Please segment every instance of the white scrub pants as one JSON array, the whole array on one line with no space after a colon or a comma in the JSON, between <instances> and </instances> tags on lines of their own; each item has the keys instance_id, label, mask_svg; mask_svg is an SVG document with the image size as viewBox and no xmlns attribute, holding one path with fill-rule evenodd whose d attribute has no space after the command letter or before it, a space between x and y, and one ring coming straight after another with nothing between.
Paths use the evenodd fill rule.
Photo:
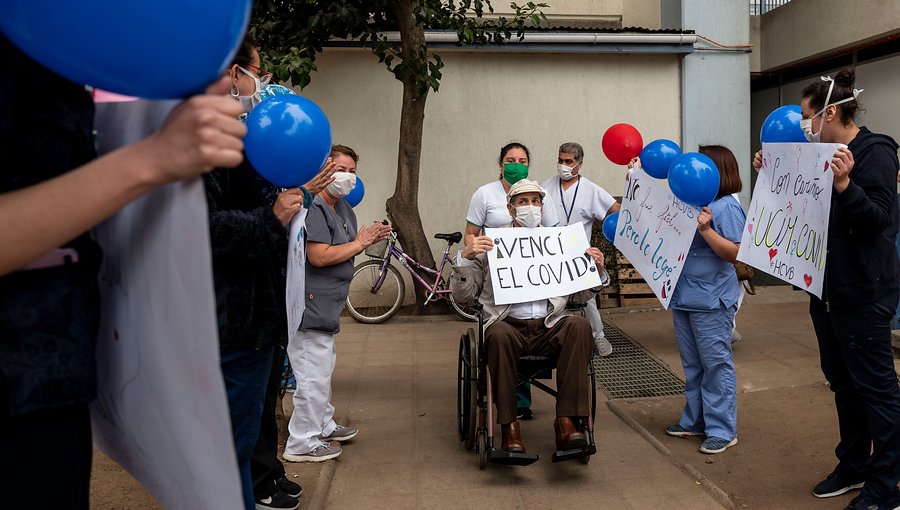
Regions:
<instances>
[{"instance_id":1,"label":"white scrub pants","mask_svg":"<svg viewBox=\"0 0 900 510\"><path fill-rule=\"evenodd\" d=\"M334 335L329 333L299 330L292 335L288 343L287 351L296 381L296 389L293 396L294 409L288 426L289 432L285 452L296 455L309 453L322 444L321 437L329 435L335 430L334 409L330 402L332 394L332 376L336 360Z\"/></svg>"},{"instance_id":2,"label":"white scrub pants","mask_svg":"<svg viewBox=\"0 0 900 510\"><path fill-rule=\"evenodd\" d=\"M594 338L605 338L605 332L604 334L603 324L599 310L598 310L596 298L594 297L588 300L584 309L585 317L589 322L591 326Z\"/></svg>"}]
</instances>

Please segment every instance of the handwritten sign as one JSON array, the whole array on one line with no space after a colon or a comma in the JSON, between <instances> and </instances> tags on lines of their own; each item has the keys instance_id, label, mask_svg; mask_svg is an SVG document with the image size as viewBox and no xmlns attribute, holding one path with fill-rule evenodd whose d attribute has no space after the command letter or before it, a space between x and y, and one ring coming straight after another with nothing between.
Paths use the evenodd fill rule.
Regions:
<instances>
[{"instance_id":1,"label":"handwritten sign","mask_svg":"<svg viewBox=\"0 0 900 510\"><path fill-rule=\"evenodd\" d=\"M306 257L305 220L309 209L301 208L291 220L289 238L289 245L287 263L287 274L286 297L288 327L289 337L299 330L305 308L305 263Z\"/></svg>"},{"instance_id":2,"label":"handwritten sign","mask_svg":"<svg viewBox=\"0 0 900 510\"><path fill-rule=\"evenodd\" d=\"M738 259L758 269L821 297L827 249L827 235L830 213L833 178L830 161L841 144L803 143L763 143L763 157L741 242Z\"/></svg>"},{"instance_id":3,"label":"handwritten sign","mask_svg":"<svg viewBox=\"0 0 900 510\"><path fill-rule=\"evenodd\" d=\"M675 197L670 190L666 180L652 178L641 168L637 167L630 173L618 220L614 244L642 276L663 307L667 309L697 228L697 219L700 209L685 203Z\"/></svg>"},{"instance_id":4,"label":"handwritten sign","mask_svg":"<svg viewBox=\"0 0 900 510\"><path fill-rule=\"evenodd\" d=\"M580 223L563 227L545 227L533 229L519 228L485 228L485 235L491 237L495 246L487 253L496 304L514 304L567 295L601 285L601 277L592 258L584 252L589 246L583 227Z\"/></svg>"}]
</instances>

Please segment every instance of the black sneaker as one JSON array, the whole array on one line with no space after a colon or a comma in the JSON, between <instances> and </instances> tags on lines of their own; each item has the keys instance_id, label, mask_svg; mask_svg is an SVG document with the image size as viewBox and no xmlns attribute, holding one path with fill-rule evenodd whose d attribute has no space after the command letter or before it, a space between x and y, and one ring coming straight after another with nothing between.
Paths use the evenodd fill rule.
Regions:
<instances>
[{"instance_id":1,"label":"black sneaker","mask_svg":"<svg viewBox=\"0 0 900 510\"><path fill-rule=\"evenodd\" d=\"M517 407L517 419L524 420L531 420L533 417L533 413L530 407Z\"/></svg>"},{"instance_id":2,"label":"black sneaker","mask_svg":"<svg viewBox=\"0 0 900 510\"><path fill-rule=\"evenodd\" d=\"M835 470L822 481L815 486L812 492L815 497L822 498L827 498L837 496L845 493L851 490L859 489L863 487L864 481L847 480L840 476Z\"/></svg>"},{"instance_id":3,"label":"black sneaker","mask_svg":"<svg viewBox=\"0 0 900 510\"><path fill-rule=\"evenodd\" d=\"M285 477L280 477L275 480L276 485L280 491L294 498L300 498L302 492L302 488L300 484L294 482L289 480Z\"/></svg>"},{"instance_id":4,"label":"black sneaker","mask_svg":"<svg viewBox=\"0 0 900 510\"><path fill-rule=\"evenodd\" d=\"M255 506L256 510L293 510L299 507L299 499L290 496L279 490L277 490L271 497L255 499Z\"/></svg>"},{"instance_id":5,"label":"black sneaker","mask_svg":"<svg viewBox=\"0 0 900 510\"><path fill-rule=\"evenodd\" d=\"M900 507L900 502L896 501L892 503L876 502L869 499L861 495L854 498L844 510L895 510Z\"/></svg>"}]
</instances>

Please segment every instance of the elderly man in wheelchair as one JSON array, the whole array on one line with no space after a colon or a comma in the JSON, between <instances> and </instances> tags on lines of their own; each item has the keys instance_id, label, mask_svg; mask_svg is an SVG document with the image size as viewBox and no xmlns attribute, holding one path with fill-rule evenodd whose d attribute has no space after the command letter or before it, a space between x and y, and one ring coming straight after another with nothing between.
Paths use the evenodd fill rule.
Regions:
<instances>
[{"instance_id":1,"label":"elderly man in wheelchair","mask_svg":"<svg viewBox=\"0 0 900 510\"><path fill-rule=\"evenodd\" d=\"M557 388L556 417L554 424L557 453L568 451L582 451L585 457L596 451L591 437L591 451L587 451L588 439L583 426L592 412L592 373L588 370L594 347L590 323L570 305L592 299L609 280L604 267L604 256L598 248L590 247L584 252L593 259L602 282L601 286L569 295L522 303L496 305L486 253L493 248L493 241L488 236L479 236L461 251L451 281L453 296L459 302L467 302L477 298L482 306L483 330L483 352L490 375L486 388L493 398L497 411L496 421L501 425L502 440L501 455L523 458L526 451L516 414L517 365L522 355L537 355L555 358ZM536 182L523 179L512 185L508 193L508 205L512 227L540 228L540 216L545 192ZM487 416L491 413L488 403Z\"/></svg>"}]
</instances>

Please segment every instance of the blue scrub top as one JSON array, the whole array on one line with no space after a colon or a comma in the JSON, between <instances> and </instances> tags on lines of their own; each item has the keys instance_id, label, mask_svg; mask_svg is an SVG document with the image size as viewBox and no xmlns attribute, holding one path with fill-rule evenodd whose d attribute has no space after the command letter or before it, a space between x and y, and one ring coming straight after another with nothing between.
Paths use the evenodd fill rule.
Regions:
<instances>
[{"instance_id":1,"label":"blue scrub top","mask_svg":"<svg viewBox=\"0 0 900 510\"><path fill-rule=\"evenodd\" d=\"M686 311L707 311L736 306L740 294L738 282L733 264L720 258L697 231L695 235L670 304L671 308ZM735 243L740 243L745 222L745 213L737 200L731 194L715 200L708 206L712 213L711 228L721 236Z\"/></svg>"}]
</instances>

